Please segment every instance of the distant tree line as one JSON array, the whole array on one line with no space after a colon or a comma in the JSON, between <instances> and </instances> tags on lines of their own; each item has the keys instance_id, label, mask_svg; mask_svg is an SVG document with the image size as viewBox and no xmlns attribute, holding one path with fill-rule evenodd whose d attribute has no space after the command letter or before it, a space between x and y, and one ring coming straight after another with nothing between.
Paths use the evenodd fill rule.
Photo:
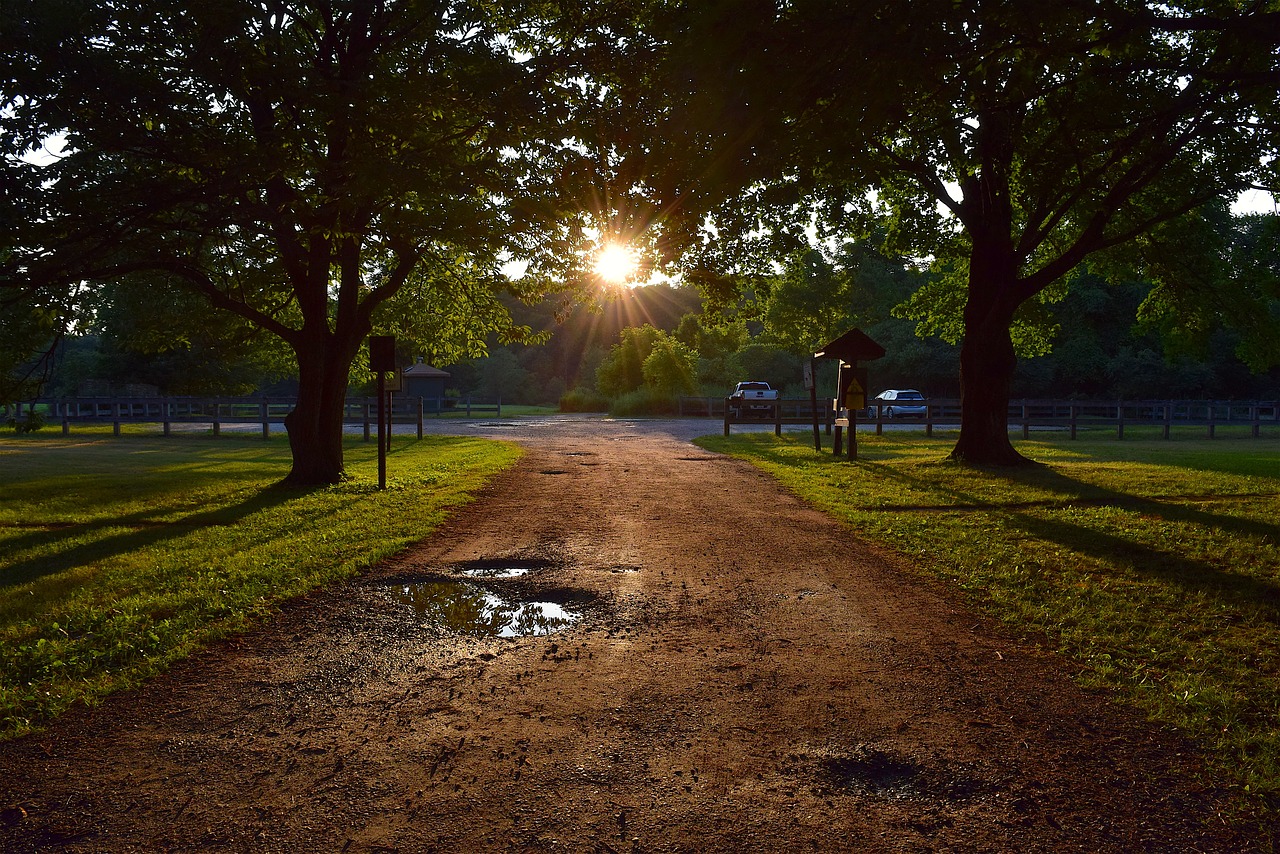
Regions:
<instances>
[{"instance_id":1,"label":"distant tree line","mask_svg":"<svg viewBox=\"0 0 1280 854\"><path fill-rule=\"evenodd\" d=\"M620 414L671 412L679 395L723 396L740 380L764 380L790 396L803 396L802 363L815 349L850 328L860 328L886 348L887 356L869 365L873 388L915 387L929 396L957 396L958 351L945 323L920 324L913 316L913 299L929 290L932 273L870 239L845 243L832 251L813 248L787 258L776 274L742 283L742 296L727 305L714 305L692 286L660 284L619 291L593 305L547 299L529 306L513 298L506 304L515 322L546 334L541 344L505 345L491 340L487 356L439 366L451 373L450 393L520 404L560 405L571 410L612 410ZM1026 319L1022 355L1012 389L1019 398L1280 398L1280 370L1251 371L1241 335L1204 312L1199 323L1188 323L1187 307L1167 305L1159 284L1135 277L1116 285L1086 267L1075 275L1061 297ZM47 392L56 396L121 393L131 388L171 395L232 395L293 392L287 356L266 337L235 336L232 330L209 327L201 334L155 343L135 323L141 314L124 293L105 300L92 330L64 341ZM1249 268L1280 276L1280 217L1255 215L1231 219L1227 229L1236 255L1250 253ZM151 304L151 317L184 310L179 296L170 305ZM358 371L352 394L371 393L369 381ZM401 357L407 366L417 355L407 343ZM833 383L830 366L821 367L820 382Z\"/></svg>"}]
</instances>

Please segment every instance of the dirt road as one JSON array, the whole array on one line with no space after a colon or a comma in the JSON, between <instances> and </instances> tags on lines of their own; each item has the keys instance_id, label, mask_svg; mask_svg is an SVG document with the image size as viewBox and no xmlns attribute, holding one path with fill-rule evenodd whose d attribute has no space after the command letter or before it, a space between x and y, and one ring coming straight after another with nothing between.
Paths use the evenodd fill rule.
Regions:
<instances>
[{"instance_id":1,"label":"dirt road","mask_svg":"<svg viewBox=\"0 0 1280 854\"><path fill-rule=\"evenodd\" d=\"M432 538L357 582L292 603L271 625L184 663L147 687L67 717L48 733L0 746L0 849L7 851L254 851L1174 851L1243 849L1218 818L1215 792L1198 777L1195 753L1175 737L1072 685L1067 666L1004 634L877 547L817 513L744 464L702 451L685 440L708 425L556 420L476 429L523 443L527 457ZM479 636L503 627L485 593L553 604L539 635Z\"/></svg>"}]
</instances>

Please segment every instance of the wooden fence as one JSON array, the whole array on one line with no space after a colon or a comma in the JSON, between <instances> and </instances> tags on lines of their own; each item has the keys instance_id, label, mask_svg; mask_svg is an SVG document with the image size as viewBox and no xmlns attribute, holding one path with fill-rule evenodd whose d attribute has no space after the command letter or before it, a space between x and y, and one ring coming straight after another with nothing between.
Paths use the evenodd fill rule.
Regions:
<instances>
[{"instance_id":1,"label":"wooden fence","mask_svg":"<svg viewBox=\"0 0 1280 854\"><path fill-rule=\"evenodd\" d=\"M296 398L290 397L234 398L143 397L51 399L0 407L0 417L23 419L33 408L50 424L60 423L63 434L69 434L73 425L111 423L115 436L120 434L122 424L162 424L164 435L170 435L173 425L210 425L214 435L219 435L224 425L259 425L263 438L269 438L273 425L279 426L294 407ZM502 402L479 402L468 397L454 401L392 395L388 421L393 424L417 424L418 438L422 438L426 416L501 416ZM344 410L344 424L363 426L363 437L368 442L377 425L377 397L348 398Z\"/></svg>"},{"instance_id":2,"label":"wooden fence","mask_svg":"<svg viewBox=\"0 0 1280 854\"><path fill-rule=\"evenodd\" d=\"M1010 429L1020 429L1025 438L1034 429L1067 430L1074 439L1079 429L1106 427L1124 439L1126 427L1155 425L1166 439L1176 425L1199 427L1212 439L1220 426L1247 426L1252 437L1259 437L1266 430L1280 434L1280 401L1097 401L1025 399L1011 401L1008 413ZM224 425L258 424L264 437L270 436L273 425L280 425L296 401L291 397L252 398L112 397L52 399L0 407L0 420L23 417L34 406L50 425L59 424L66 435L75 424L111 423L118 436L122 424L153 423L162 425L166 436L175 424L209 424L216 436ZM466 397L455 402L393 395L390 419L393 424L416 424L419 437L427 416L501 417L501 402L479 402ZM920 423L929 436L935 427L955 428L961 419L958 399L937 398L918 402L927 409L924 417L890 419L882 407L873 406L857 413L857 425L883 431L885 423ZM377 398L348 398L343 418L348 425L362 425L366 441L377 422ZM813 412L808 398L780 399L778 412L759 423L812 424ZM678 400L681 417L725 418L725 397L683 397ZM834 419L829 400L819 400L819 422L830 431Z\"/></svg>"},{"instance_id":3,"label":"wooden fence","mask_svg":"<svg viewBox=\"0 0 1280 854\"><path fill-rule=\"evenodd\" d=\"M1020 429L1024 439L1034 429L1055 429L1068 431L1073 439L1081 429L1104 427L1115 430L1117 438L1124 438L1127 426L1159 426L1162 438L1169 439L1174 426L1190 426L1203 428L1207 437L1214 438L1217 428L1228 425L1248 426L1251 437L1259 437L1265 427L1280 434L1280 401L1211 401L1207 400L1101 401L1034 399L1022 399L1009 402L1008 417L1009 429ZM909 402L926 408L924 416L890 418L885 410L893 404L875 405L856 412L858 425L874 428L879 435L887 423L920 423L928 436L937 427L954 429L960 424L960 401L949 397ZM778 418L773 415L755 420L760 423L813 424L813 411L809 398L787 398L779 401ZM678 410L681 415L724 419L726 415L725 397L681 397ZM834 417L830 399L819 399L819 424L825 424L829 433ZM735 423L749 422L754 419L730 419Z\"/></svg>"}]
</instances>

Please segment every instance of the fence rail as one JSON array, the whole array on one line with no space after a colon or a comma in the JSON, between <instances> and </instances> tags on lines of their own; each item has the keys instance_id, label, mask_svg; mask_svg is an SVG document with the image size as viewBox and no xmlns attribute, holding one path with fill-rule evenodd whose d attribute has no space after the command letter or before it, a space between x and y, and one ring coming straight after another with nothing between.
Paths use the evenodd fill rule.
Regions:
<instances>
[{"instance_id":1,"label":"fence rail","mask_svg":"<svg viewBox=\"0 0 1280 854\"><path fill-rule=\"evenodd\" d=\"M1219 426L1246 425L1253 437L1260 437L1263 428L1280 430L1280 401L1151 400L1125 401L1021 399L1010 402L1008 416L1010 429L1020 429L1025 438L1033 429L1054 428L1069 431L1073 439L1079 429L1109 427L1122 439L1128 426L1159 426L1164 439L1170 437L1173 426L1201 426L1211 439ZM0 417L21 419L34 408L50 423L60 423L64 435L76 424L111 423L118 435L122 424L161 423L167 436L173 424L209 424L216 436L223 425L259 424L264 437L269 437L273 425L279 425L296 402L293 397L229 398L157 397L47 398L30 403L0 406ZM421 437L424 418L450 415L501 417L502 402L480 402L467 397L456 401L393 395L389 418L393 424L416 424ZM925 416L909 419L922 425L928 435L936 427L954 427L960 423L960 401L952 398L935 398L911 403L925 407ZM813 411L809 398L787 398L779 401L779 412L759 421L783 424L812 424ZM366 440L377 421L376 397L348 398L344 410L344 423L363 426ZM682 417L725 418L724 397L680 397L677 410ZM884 425L907 420L888 417L886 404L858 411L857 424L882 432ZM835 416L829 399L819 400L818 420L830 431Z\"/></svg>"},{"instance_id":2,"label":"fence rail","mask_svg":"<svg viewBox=\"0 0 1280 854\"><path fill-rule=\"evenodd\" d=\"M1263 426L1280 429L1280 401L1151 400L1138 401L1063 400L1057 399L1020 399L1009 402L1008 417L1009 429L1020 429L1025 438L1035 428L1055 428L1069 431L1073 439L1081 428L1114 427L1118 438L1124 438L1126 426L1159 426L1163 438L1169 438L1174 426L1204 427L1207 437L1213 438L1218 427L1229 425L1248 426L1253 437L1260 437ZM951 397L909 402L910 406L923 406L926 414L916 417L894 418L886 413L894 404L887 402L859 410L856 415L858 425L874 427L879 435L886 424L909 422L922 424L930 436L934 427L954 427L960 424L960 401ZM814 412L809 398L786 398L779 401L780 412L757 420L765 423L812 424ZM724 419L726 415L726 397L681 397L678 408L680 415ZM835 418L831 399L819 399L818 418L829 430ZM753 419L731 419L735 424Z\"/></svg>"},{"instance_id":3,"label":"fence rail","mask_svg":"<svg viewBox=\"0 0 1280 854\"><path fill-rule=\"evenodd\" d=\"M20 420L35 410L49 423L60 423L63 434L70 434L72 425L111 423L117 436L122 424L157 423L163 425L164 435L170 435L173 424L209 424L216 436L224 425L258 424L265 439L270 436L273 425L279 425L295 406L296 397L233 398L155 397L104 397L44 399L0 407L0 417ZM392 395L387 419L393 424L416 424L419 438L423 433L423 421L427 416L440 417L447 415L501 417L502 401L482 402L467 398L453 400ZM363 425L364 439L368 441L377 422L377 397L347 398L342 419L346 425Z\"/></svg>"}]
</instances>

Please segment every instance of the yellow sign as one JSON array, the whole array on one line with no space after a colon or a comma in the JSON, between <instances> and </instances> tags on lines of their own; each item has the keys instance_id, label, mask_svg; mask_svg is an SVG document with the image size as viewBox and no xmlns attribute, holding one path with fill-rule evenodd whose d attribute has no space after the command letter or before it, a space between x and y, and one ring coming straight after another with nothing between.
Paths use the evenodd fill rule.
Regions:
<instances>
[{"instance_id":1,"label":"yellow sign","mask_svg":"<svg viewBox=\"0 0 1280 854\"><path fill-rule=\"evenodd\" d=\"M865 390L859 380L855 375L847 388L845 396L845 408L852 410L864 408L866 399Z\"/></svg>"}]
</instances>

